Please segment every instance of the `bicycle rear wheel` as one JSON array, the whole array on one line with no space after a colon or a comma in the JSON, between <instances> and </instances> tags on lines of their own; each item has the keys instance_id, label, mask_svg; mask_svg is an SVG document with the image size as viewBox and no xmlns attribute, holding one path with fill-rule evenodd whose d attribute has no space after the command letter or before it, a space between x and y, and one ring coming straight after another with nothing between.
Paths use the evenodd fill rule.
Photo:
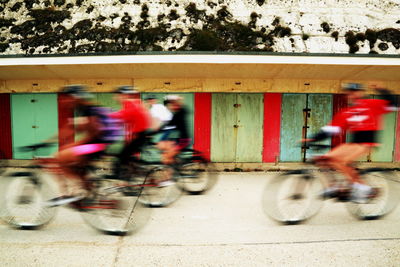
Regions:
<instances>
[{"instance_id":1,"label":"bicycle rear wheel","mask_svg":"<svg viewBox=\"0 0 400 267\"><path fill-rule=\"evenodd\" d=\"M382 169L366 169L361 172L362 179L371 187L377 189L377 196L372 199L368 202L364 204L357 203L351 202L346 203L346 207L351 214L357 218L363 220L371 220L380 218L388 214L393 211L399 202L400 198L400 181L396 179L396 175L393 171Z\"/></svg>"},{"instance_id":2,"label":"bicycle rear wheel","mask_svg":"<svg viewBox=\"0 0 400 267\"><path fill-rule=\"evenodd\" d=\"M55 197L56 195L49 183L42 175L42 173L28 172L12 172L14 173L4 174L0 181L0 216L2 220L11 226L18 229L31 230L37 229L42 227L49 223L54 217L57 209L44 206L45 201Z\"/></svg>"},{"instance_id":3,"label":"bicycle rear wheel","mask_svg":"<svg viewBox=\"0 0 400 267\"><path fill-rule=\"evenodd\" d=\"M308 219L317 213L320 209L322 205L322 198L318 197L323 188L322 181L311 172L304 170L295 170L291 171L285 172L274 177L272 179L266 186L263 192L262 201L262 206L265 213L271 218L283 224L298 224Z\"/></svg>"},{"instance_id":4,"label":"bicycle rear wheel","mask_svg":"<svg viewBox=\"0 0 400 267\"><path fill-rule=\"evenodd\" d=\"M150 217L150 209L144 205L143 205L141 200L146 197L142 193L143 189L142 182L137 186L130 184L121 184L121 181L117 180L103 179L99 179L94 181L97 191L93 197L84 209L84 210L81 214L86 223L103 233L111 235L117 235L121 236L133 233L140 229L146 224Z\"/></svg>"},{"instance_id":5,"label":"bicycle rear wheel","mask_svg":"<svg viewBox=\"0 0 400 267\"><path fill-rule=\"evenodd\" d=\"M179 175L176 173L175 169L169 166L164 165L155 168L151 170L148 174L146 178L146 182L143 189L143 193L146 197L140 200L140 202L150 207L164 207L169 205L176 201L181 195L183 186L183 181L179 179ZM166 182L164 186L159 183L163 181Z\"/></svg>"},{"instance_id":6,"label":"bicycle rear wheel","mask_svg":"<svg viewBox=\"0 0 400 267\"><path fill-rule=\"evenodd\" d=\"M179 171L182 189L186 192L190 194L196 195L201 194L212 188L215 184L217 180L218 176L214 165L210 163L202 157L196 157L192 159L192 162L184 164L179 167Z\"/></svg>"}]
</instances>

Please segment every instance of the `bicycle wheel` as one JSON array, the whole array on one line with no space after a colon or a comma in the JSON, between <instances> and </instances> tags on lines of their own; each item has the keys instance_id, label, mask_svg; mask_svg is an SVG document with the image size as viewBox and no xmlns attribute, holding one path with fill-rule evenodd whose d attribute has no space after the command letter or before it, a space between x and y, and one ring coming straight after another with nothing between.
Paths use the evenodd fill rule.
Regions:
<instances>
[{"instance_id":1,"label":"bicycle wheel","mask_svg":"<svg viewBox=\"0 0 400 267\"><path fill-rule=\"evenodd\" d=\"M55 197L55 193L46 179L44 178L42 173L28 172L12 172L14 173L4 174L0 182L0 216L3 221L15 228L19 229L32 230L37 229L46 225L54 218L56 212L55 208L46 207L43 202Z\"/></svg>"},{"instance_id":2,"label":"bicycle wheel","mask_svg":"<svg viewBox=\"0 0 400 267\"><path fill-rule=\"evenodd\" d=\"M150 171L146 177L146 181L145 185L143 189L143 193L146 197L140 200L142 203L150 207L164 207L169 205L177 200L181 196L182 192L181 188L183 188L182 182L179 178L179 176L176 172L175 169L169 166L164 165L162 166L156 167ZM166 181L165 185L160 185L160 181Z\"/></svg>"},{"instance_id":3,"label":"bicycle wheel","mask_svg":"<svg viewBox=\"0 0 400 267\"><path fill-rule=\"evenodd\" d=\"M285 172L274 177L272 179L266 186L263 192L262 201L262 206L265 213L271 218L283 224L298 224L310 218L318 212L322 205L322 198L318 197L323 188L321 180L311 172L304 170L295 170L291 171Z\"/></svg>"},{"instance_id":4,"label":"bicycle wheel","mask_svg":"<svg viewBox=\"0 0 400 267\"><path fill-rule=\"evenodd\" d=\"M143 202L140 200L146 197L142 193L143 187L141 186L143 183L139 186L125 183L122 185L120 180L97 179L94 181L96 189L94 196L90 199L90 203L86 204L87 206L81 214L86 223L105 234L122 236L135 232L144 226L150 218L150 209L141 203ZM129 188L129 194L126 193Z\"/></svg>"},{"instance_id":5,"label":"bicycle wheel","mask_svg":"<svg viewBox=\"0 0 400 267\"><path fill-rule=\"evenodd\" d=\"M218 178L218 174L213 164L210 163L202 157L196 157L192 159L192 162L184 164L179 167L180 180L182 181L180 184L185 192L195 195L201 194L212 188L215 184Z\"/></svg>"},{"instance_id":6,"label":"bicycle wheel","mask_svg":"<svg viewBox=\"0 0 400 267\"><path fill-rule=\"evenodd\" d=\"M346 203L346 207L351 214L357 218L363 220L371 220L380 218L384 216L393 211L399 202L400 195L400 181L396 179L396 175L393 171L382 169L366 169L361 172L362 179L370 186L378 190L377 196L372 199L368 202L364 204L357 203L351 202Z\"/></svg>"}]
</instances>

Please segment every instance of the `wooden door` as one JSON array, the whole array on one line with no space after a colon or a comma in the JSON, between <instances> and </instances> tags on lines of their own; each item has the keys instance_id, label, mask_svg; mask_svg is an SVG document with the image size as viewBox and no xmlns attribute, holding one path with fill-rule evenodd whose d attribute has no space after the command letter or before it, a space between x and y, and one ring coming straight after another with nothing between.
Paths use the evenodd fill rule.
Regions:
<instances>
[{"instance_id":1,"label":"wooden door","mask_svg":"<svg viewBox=\"0 0 400 267\"><path fill-rule=\"evenodd\" d=\"M262 162L263 126L263 94L229 94L219 93L212 96L212 117L211 160L215 162Z\"/></svg>"},{"instance_id":2,"label":"wooden door","mask_svg":"<svg viewBox=\"0 0 400 267\"><path fill-rule=\"evenodd\" d=\"M21 152L18 147L30 145L41 142L57 133L58 129L57 94L35 94L29 93L31 94L12 94L11 99L12 135L13 143L13 159L31 159L34 155L29 152ZM51 155L57 151L58 146L47 149L41 149L35 156L47 156Z\"/></svg>"},{"instance_id":3,"label":"wooden door","mask_svg":"<svg viewBox=\"0 0 400 267\"><path fill-rule=\"evenodd\" d=\"M303 150L299 141L305 137L309 137L319 131L321 127L329 123L332 117L332 96L325 94L284 94L282 98L281 139L280 160L286 162L291 162L302 161L306 158L310 157L314 152L307 150ZM330 140L328 139L322 143L330 144Z\"/></svg>"}]
</instances>

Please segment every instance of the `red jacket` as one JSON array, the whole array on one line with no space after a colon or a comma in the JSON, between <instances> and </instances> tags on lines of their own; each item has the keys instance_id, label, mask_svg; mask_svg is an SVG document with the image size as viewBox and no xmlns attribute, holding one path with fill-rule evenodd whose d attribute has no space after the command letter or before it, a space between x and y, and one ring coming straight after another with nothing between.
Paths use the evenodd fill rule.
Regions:
<instances>
[{"instance_id":1,"label":"red jacket","mask_svg":"<svg viewBox=\"0 0 400 267\"><path fill-rule=\"evenodd\" d=\"M372 131L381 130L382 115L391 111L392 111L389 106L389 101L385 100L377 99L359 99L354 103L356 104L343 110L339 113L335 115L332 121L327 128L332 127L331 131L336 132L336 133L340 130L348 130L352 132L357 131Z\"/></svg>"},{"instance_id":2,"label":"red jacket","mask_svg":"<svg viewBox=\"0 0 400 267\"><path fill-rule=\"evenodd\" d=\"M131 99L125 100L122 104L122 109L119 111L113 113L109 116L123 120L126 125L126 130L130 133L138 133L146 130L150 128L151 124L151 118L149 113L142 103L139 99Z\"/></svg>"}]
</instances>

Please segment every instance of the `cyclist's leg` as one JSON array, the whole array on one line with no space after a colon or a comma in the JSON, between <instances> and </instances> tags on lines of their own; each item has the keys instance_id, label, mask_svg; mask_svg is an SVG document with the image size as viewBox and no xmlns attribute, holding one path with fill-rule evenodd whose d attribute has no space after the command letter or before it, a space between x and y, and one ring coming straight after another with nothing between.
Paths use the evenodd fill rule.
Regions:
<instances>
[{"instance_id":1,"label":"cyclist's leg","mask_svg":"<svg viewBox=\"0 0 400 267\"><path fill-rule=\"evenodd\" d=\"M86 182L85 178L86 174L86 167L89 163L91 159L91 156L96 155L101 152L105 150L106 146L105 144L84 144L65 149L59 152L58 153L56 158L64 175L73 183L71 190L73 195L85 195L88 188Z\"/></svg>"},{"instance_id":2,"label":"cyclist's leg","mask_svg":"<svg viewBox=\"0 0 400 267\"><path fill-rule=\"evenodd\" d=\"M334 168L340 171L353 183L357 182L358 183L364 183L360 178L358 173L356 169L351 166L354 161L367 154L370 152L370 147L366 145L353 143L345 143L347 144L342 144L333 149L325 155L329 160L329 164Z\"/></svg>"}]
</instances>

